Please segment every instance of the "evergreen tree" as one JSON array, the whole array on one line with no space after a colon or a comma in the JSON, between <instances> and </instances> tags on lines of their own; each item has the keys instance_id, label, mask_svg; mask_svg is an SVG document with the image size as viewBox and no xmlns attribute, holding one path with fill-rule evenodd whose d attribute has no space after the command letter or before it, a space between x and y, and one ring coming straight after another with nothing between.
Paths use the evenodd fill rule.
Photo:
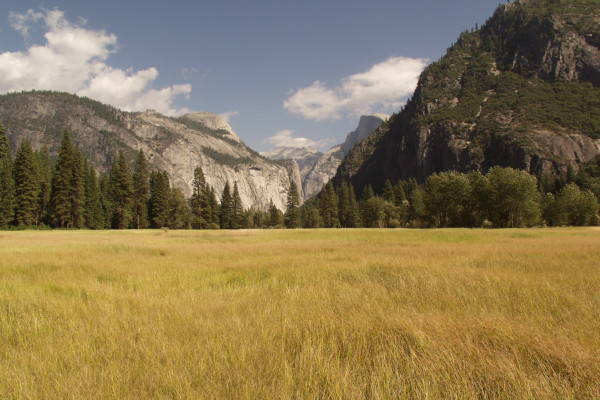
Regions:
<instances>
[{"instance_id":1,"label":"evergreen tree","mask_svg":"<svg viewBox=\"0 0 600 400\"><path fill-rule=\"evenodd\" d=\"M346 218L347 228L357 228L361 226L360 208L355 195L354 188L352 184L348 184L348 208Z\"/></svg>"},{"instance_id":2,"label":"evergreen tree","mask_svg":"<svg viewBox=\"0 0 600 400\"><path fill-rule=\"evenodd\" d=\"M364 226L368 228L380 228L385 226L385 217L384 210L386 201L381 198L377 196L373 196L364 201L362 205L362 215Z\"/></svg>"},{"instance_id":3,"label":"evergreen tree","mask_svg":"<svg viewBox=\"0 0 600 400\"><path fill-rule=\"evenodd\" d=\"M172 188L170 191L169 208L169 218L167 226L172 229L185 229L189 228L191 219L190 210L184 195L180 189L176 188Z\"/></svg>"},{"instance_id":4,"label":"evergreen tree","mask_svg":"<svg viewBox=\"0 0 600 400\"><path fill-rule=\"evenodd\" d=\"M370 199L374 197L375 195L374 191L371 185L367 185L363 190L361 197L361 202L365 202Z\"/></svg>"},{"instance_id":5,"label":"evergreen tree","mask_svg":"<svg viewBox=\"0 0 600 400\"><path fill-rule=\"evenodd\" d=\"M300 227L299 199L297 187L293 179L290 183L286 205L286 211L284 215L284 222L286 227L292 229Z\"/></svg>"},{"instance_id":6,"label":"evergreen tree","mask_svg":"<svg viewBox=\"0 0 600 400\"><path fill-rule=\"evenodd\" d=\"M391 183L390 179L386 179L384 183L382 196L383 200L387 201L391 203L394 203L395 197L394 188Z\"/></svg>"},{"instance_id":7,"label":"evergreen tree","mask_svg":"<svg viewBox=\"0 0 600 400\"><path fill-rule=\"evenodd\" d=\"M105 226L105 221L100 188L96 172L93 166L85 167L87 165L87 161L84 165L86 171L85 182L85 202L84 211L85 227L91 229L103 229Z\"/></svg>"},{"instance_id":8,"label":"evergreen tree","mask_svg":"<svg viewBox=\"0 0 600 400\"><path fill-rule=\"evenodd\" d=\"M233 200L230 187L229 182L227 181L223 190L221 198L220 223L220 227L223 229L234 229L233 210Z\"/></svg>"},{"instance_id":9,"label":"evergreen tree","mask_svg":"<svg viewBox=\"0 0 600 400\"><path fill-rule=\"evenodd\" d=\"M38 179L38 174L35 156L29 139L24 139L17 151L14 164L15 200L15 216L17 225L28 226L37 225L39 192L40 192L40 187Z\"/></svg>"},{"instance_id":10,"label":"evergreen tree","mask_svg":"<svg viewBox=\"0 0 600 400\"><path fill-rule=\"evenodd\" d=\"M112 205L111 201L110 190L110 176L106 173L101 173L98 179L100 194L100 200L102 208L102 225L101 229L107 229L111 228Z\"/></svg>"},{"instance_id":11,"label":"evergreen tree","mask_svg":"<svg viewBox=\"0 0 600 400\"><path fill-rule=\"evenodd\" d=\"M353 185L346 183L342 183L339 190L339 205L338 209L340 225L346 228L355 228L360 226L360 212L354 192Z\"/></svg>"},{"instance_id":12,"label":"evergreen tree","mask_svg":"<svg viewBox=\"0 0 600 400\"><path fill-rule=\"evenodd\" d=\"M169 218L169 199L170 189L169 178L165 171L153 171L150 175L150 192L149 211L151 227L156 228L167 227Z\"/></svg>"},{"instance_id":13,"label":"evergreen tree","mask_svg":"<svg viewBox=\"0 0 600 400\"><path fill-rule=\"evenodd\" d=\"M193 187L192 196L190 200L192 219L192 228L199 229L207 228L208 222L205 218L206 214L203 209L208 206L205 198L206 194L206 181L201 167L197 166L194 171L194 178L192 184Z\"/></svg>"},{"instance_id":14,"label":"evergreen tree","mask_svg":"<svg viewBox=\"0 0 600 400\"><path fill-rule=\"evenodd\" d=\"M338 217L338 199L332 181L329 181L325 186L321 193L320 203L319 201L320 214L325 228L332 228L339 227L340 225Z\"/></svg>"},{"instance_id":15,"label":"evergreen tree","mask_svg":"<svg viewBox=\"0 0 600 400\"><path fill-rule=\"evenodd\" d=\"M245 228L245 218L243 206L238 187L237 183L235 181L232 196L232 213L233 229L241 229Z\"/></svg>"},{"instance_id":16,"label":"evergreen tree","mask_svg":"<svg viewBox=\"0 0 600 400\"><path fill-rule=\"evenodd\" d=\"M49 209L52 174L52 167L47 147L44 146L41 150L35 153L37 166L39 187L38 208L37 214L38 212L37 220L41 223L50 225Z\"/></svg>"},{"instance_id":17,"label":"evergreen tree","mask_svg":"<svg viewBox=\"0 0 600 400\"><path fill-rule=\"evenodd\" d=\"M310 207L307 213L307 217L305 226L307 227L305 228L318 228L322 227L322 220L318 209L314 207Z\"/></svg>"},{"instance_id":18,"label":"evergreen tree","mask_svg":"<svg viewBox=\"0 0 600 400\"><path fill-rule=\"evenodd\" d=\"M133 188L132 211L132 227L138 229L143 229L148 227L148 204L150 196L149 169L147 160L144 153L141 149L138 153L135 164L132 179Z\"/></svg>"},{"instance_id":19,"label":"evergreen tree","mask_svg":"<svg viewBox=\"0 0 600 400\"><path fill-rule=\"evenodd\" d=\"M14 220L14 179L12 171L12 163L9 145L7 136L6 136L4 127L0 123L0 228L5 228Z\"/></svg>"},{"instance_id":20,"label":"evergreen tree","mask_svg":"<svg viewBox=\"0 0 600 400\"><path fill-rule=\"evenodd\" d=\"M111 186L112 216L112 227L116 229L124 229L128 227L132 217L131 208L132 208L133 184L131 173L123 152L119 152L117 160L113 165L111 169L110 182Z\"/></svg>"},{"instance_id":21,"label":"evergreen tree","mask_svg":"<svg viewBox=\"0 0 600 400\"><path fill-rule=\"evenodd\" d=\"M393 190L394 190L394 199L393 201L396 206L402 206L403 204L407 199L406 195L404 190L402 181L398 181Z\"/></svg>"},{"instance_id":22,"label":"evergreen tree","mask_svg":"<svg viewBox=\"0 0 600 400\"><path fill-rule=\"evenodd\" d=\"M85 178L86 172L84 160L79 150L78 151L75 147L73 153L74 158L72 179L71 184L71 210L72 226L76 228L82 228L85 223L84 215L85 209Z\"/></svg>"},{"instance_id":23,"label":"evergreen tree","mask_svg":"<svg viewBox=\"0 0 600 400\"><path fill-rule=\"evenodd\" d=\"M360 216L362 223L365 227L370 227L374 224L373 219L373 212L372 207L368 205L369 200L375 198L375 194L371 185L366 185L363 189L361 196L359 207L360 212Z\"/></svg>"},{"instance_id":24,"label":"evergreen tree","mask_svg":"<svg viewBox=\"0 0 600 400\"><path fill-rule=\"evenodd\" d=\"M280 210L276 207L271 198L268 211L269 217L268 226L271 227L276 227L282 224L282 214Z\"/></svg>"},{"instance_id":25,"label":"evergreen tree","mask_svg":"<svg viewBox=\"0 0 600 400\"><path fill-rule=\"evenodd\" d=\"M76 150L72 144L69 133L65 132L62 139L61 146L59 150L58 159L53 172L51 184L50 199L50 216L53 227L70 228L75 227L74 222L73 207L79 202L73 197L78 195L80 191L79 175L76 170L78 166L78 157L76 157Z\"/></svg>"}]
</instances>

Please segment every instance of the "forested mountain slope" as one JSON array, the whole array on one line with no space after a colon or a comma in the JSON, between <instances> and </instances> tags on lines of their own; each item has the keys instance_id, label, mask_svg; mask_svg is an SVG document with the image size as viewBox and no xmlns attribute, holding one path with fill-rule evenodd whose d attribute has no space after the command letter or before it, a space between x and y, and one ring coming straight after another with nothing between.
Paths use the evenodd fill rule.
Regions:
<instances>
[{"instance_id":1,"label":"forested mountain slope","mask_svg":"<svg viewBox=\"0 0 600 400\"><path fill-rule=\"evenodd\" d=\"M486 172L493 166L511 167L525 170L533 174L564 173L570 165L576 172L580 165L590 161L600 154L600 2L596 0L521 0L500 6L483 27L464 32L441 59L425 69L412 98L404 108L367 139L355 147L343 161L334 180L337 185L349 180L359 192L367 183L380 191L386 179L393 181L412 178L422 181L432 173L449 170Z\"/></svg>"}]
</instances>

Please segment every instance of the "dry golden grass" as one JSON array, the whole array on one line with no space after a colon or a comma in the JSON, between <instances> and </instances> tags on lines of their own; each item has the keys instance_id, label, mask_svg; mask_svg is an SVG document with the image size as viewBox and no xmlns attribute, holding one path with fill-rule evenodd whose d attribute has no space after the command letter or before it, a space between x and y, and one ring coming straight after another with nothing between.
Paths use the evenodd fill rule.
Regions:
<instances>
[{"instance_id":1,"label":"dry golden grass","mask_svg":"<svg viewBox=\"0 0 600 400\"><path fill-rule=\"evenodd\" d=\"M201 231L108 231L0 232L0 397L4 399L376 399L401 398L410 399L600 399L600 229L531 230L346 230L205 232Z\"/></svg>"}]
</instances>

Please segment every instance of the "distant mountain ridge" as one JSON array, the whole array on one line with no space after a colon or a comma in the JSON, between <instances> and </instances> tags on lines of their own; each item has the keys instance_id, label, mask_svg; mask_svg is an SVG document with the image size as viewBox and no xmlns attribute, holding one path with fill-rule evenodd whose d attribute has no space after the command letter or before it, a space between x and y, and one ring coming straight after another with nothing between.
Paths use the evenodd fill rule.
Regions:
<instances>
[{"instance_id":1,"label":"distant mountain ridge","mask_svg":"<svg viewBox=\"0 0 600 400\"><path fill-rule=\"evenodd\" d=\"M570 165L576 172L580 165L600 155L600 7L596 0L522 0L501 5L483 27L460 35L458 40L439 61L433 63L423 71L414 94L405 107L374 134L353 148L342 162L334 180L337 185L349 180L359 192L367 184L381 191L384 181L415 178L420 182L433 173L448 170L485 172L495 165L526 170L532 174L565 172Z\"/></svg>"},{"instance_id":2,"label":"distant mountain ridge","mask_svg":"<svg viewBox=\"0 0 600 400\"><path fill-rule=\"evenodd\" d=\"M379 113L380 114L365 115L361 116L357 128L348 134L344 143L332 147L324 154L313 149L309 148L278 147L271 151L262 153L264 156L274 160L284 160L289 159L294 160L298 163L305 200L317 194L323 187L336 173L338 167L342 160L355 145L367 137L390 117L388 115Z\"/></svg>"},{"instance_id":3,"label":"distant mountain ridge","mask_svg":"<svg viewBox=\"0 0 600 400\"><path fill-rule=\"evenodd\" d=\"M205 112L193 112L177 118L167 117L151 110L137 113L124 112L93 100L59 92L34 91L0 95L0 122L5 126L13 152L21 141L26 137L30 139L34 148L48 147L51 155L57 154L62 134L66 130L91 164L100 171L107 171L118 151L123 151L131 163L139 149L145 152L151 166L167 172L172 183L181 189L189 197L192 191L191 186L195 167L199 165L203 168L206 179L219 196L227 182L237 183L244 208L255 207L266 211L271 201L280 209L284 211L291 178L301 188L300 175L296 162L277 163L263 157L245 145L225 120L220 116Z\"/></svg>"}]
</instances>

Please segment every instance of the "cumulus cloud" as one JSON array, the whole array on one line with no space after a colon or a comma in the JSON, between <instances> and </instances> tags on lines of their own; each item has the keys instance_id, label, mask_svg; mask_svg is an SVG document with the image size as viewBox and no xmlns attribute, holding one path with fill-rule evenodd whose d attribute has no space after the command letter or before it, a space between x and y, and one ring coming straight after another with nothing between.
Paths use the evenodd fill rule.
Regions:
<instances>
[{"instance_id":1,"label":"cumulus cloud","mask_svg":"<svg viewBox=\"0 0 600 400\"><path fill-rule=\"evenodd\" d=\"M140 71L124 70L112 67L105 62L109 56L116 51L117 37L102 30L93 30L85 28L85 20L73 23L66 19L62 11L55 9L39 11L29 10L23 14L11 13L9 17L13 28L22 34L25 40L28 41L30 29L37 24L43 24L45 43L41 45L30 45L25 52L6 52L0 54L0 93L35 89L65 91L92 98L127 111L136 111L150 109L169 115L175 115L188 111L185 109L174 109L173 102L177 96L189 96L192 86L188 84L173 85L160 89L151 88L158 75L158 71L152 67Z\"/></svg>"},{"instance_id":2,"label":"cumulus cloud","mask_svg":"<svg viewBox=\"0 0 600 400\"><path fill-rule=\"evenodd\" d=\"M338 86L334 88L329 88L322 82L316 81L307 87L296 90L284 103L284 108L293 113L315 121L328 120L337 120L345 114L357 115L378 112L388 112L398 110L404 103L403 99L414 91L420 74L427 64L429 60L420 58L393 57L374 65L369 70L343 78Z\"/></svg>"},{"instance_id":3,"label":"cumulus cloud","mask_svg":"<svg viewBox=\"0 0 600 400\"><path fill-rule=\"evenodd\" d=\"M290 130L283 130L278 132L274 135L266 139L266 142L277 147L311 148L321 148L333 143L334 139L324 139L319 141L315 141L308 138L300 137L293 137L294 131Z\"/></svg>"}]
</instances>

